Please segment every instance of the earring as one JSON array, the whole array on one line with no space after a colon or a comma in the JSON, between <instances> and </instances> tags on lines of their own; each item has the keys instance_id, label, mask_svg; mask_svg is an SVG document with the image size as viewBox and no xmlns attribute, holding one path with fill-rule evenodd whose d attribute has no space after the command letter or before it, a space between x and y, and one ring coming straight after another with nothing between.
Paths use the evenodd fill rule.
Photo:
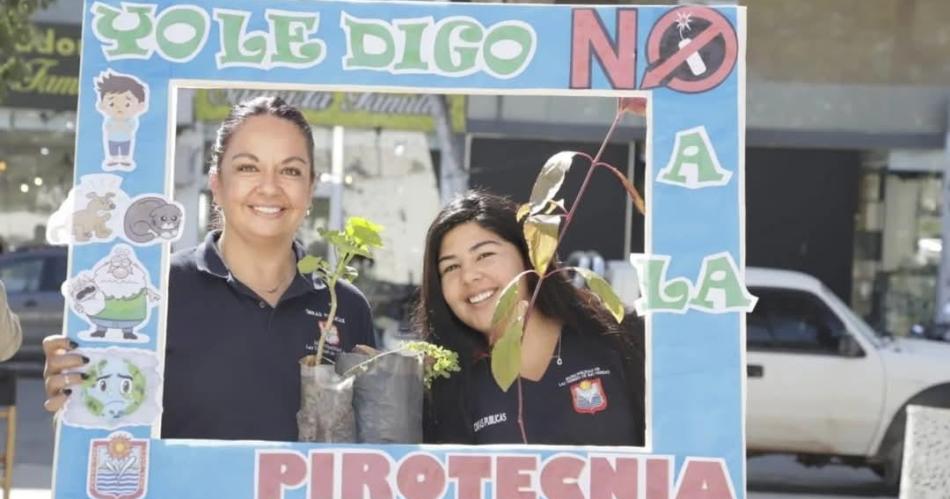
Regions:
<instances>
[{"instance_id":1,"label":"earring","mask_svg":"<svg viewBox=\"0 0 950 499\"><path fill-rule=\"evenodd\" d=\"M306 216L308 216L309 217L311 213L312 208L308 207L308 209L306 211Z\"/></svg>"}]
</instances>

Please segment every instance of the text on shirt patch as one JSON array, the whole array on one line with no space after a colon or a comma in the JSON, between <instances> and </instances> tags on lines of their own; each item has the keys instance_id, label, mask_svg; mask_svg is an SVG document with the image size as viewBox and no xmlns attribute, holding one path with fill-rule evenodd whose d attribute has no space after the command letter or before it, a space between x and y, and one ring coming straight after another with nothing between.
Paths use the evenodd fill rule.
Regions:
<instances>
[{"instance_id":1,"label":"text on shirt patch","mask_svg":"<svg viewBox=\"0 0 950 499\"><path fill-rule=\"evenodd\" d=\"M575 412L585 414L593 414L607 409L607 398L599 377L594 379L585 379L571 386L571 393L573 405Z\"/></svg>"},{"instance_id":2,"label":"text on shirt patch","mask_svg":"<svg viewBox=\"0 0 950 499\"><path fill-rule=\"evenodd\" d=\"M477 420L473 425L474 431L477 432L486 427L505 422L507 421L507 414L503 412L486 416L485 416Z\"/></svg>"},{"instance_id":3,"label":"text on shirt patch","mask_svg":"<svg viewBox=\"0 0 950 499\"><path fill-rule=\"evenodd\" d=\"M599 367L592 368L579 371L566 377L564 381L559 383L558 387L566 387L564 386L575 384L581 380L588 379L600 376L609 376L612 372L608 369L603 369Z\"/></svg>"},{"instance_id":4,"label":"text on shirt patch","mask_svg":"<svg viewBox=\"0 0 950 499\"><path fill-rule=\"evenodd\" d=\"M324 319L329 315L325 312L320 312L312 310L308 308L305 310L306 314L315 317ZM339 324L346 324L345 318L338 315L334 319L334 323Z\"/></svg>"}]
</instances>

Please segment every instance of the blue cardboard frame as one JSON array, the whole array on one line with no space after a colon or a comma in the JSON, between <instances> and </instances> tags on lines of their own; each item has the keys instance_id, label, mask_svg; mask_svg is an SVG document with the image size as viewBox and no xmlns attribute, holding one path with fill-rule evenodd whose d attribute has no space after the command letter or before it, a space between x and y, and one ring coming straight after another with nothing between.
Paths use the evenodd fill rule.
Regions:
<instances>
[{"instance_id":1,"label":"blue cardboard frame","mask_svg":"<svg viewBox=\"0 0 950 499\"><path fill-rule=\"evenodd\" d=\"M744 497L745 314L755 303L743 287L744 254L745 10L741 7L654 6L596 6L234 0L87 1L84 7L75 184L86 186L88 199L119 189L127 201L171 199L177 89L231 87L537 95L647 97L646 254L631 257L640 274L643 297L637 305L647 322L647 442L645 448L519 446L382 446L171 440L158 439L160 418L101 417L89 406L80 425L67 413L57 428L54 486L55 498L316 497L599 497L674 498ZM136 235L111 222L79 240L74 226L66 225L63 240L71 244L65 334L107 358L119 351L162 358L169 244L175 233ZM113 332L102 338L89 338L89 319L76 309L69 282L106 260L120 246L139 263L156 295L136 325L134 343ZM147 105L124 117L102 111L97 83L110 74L130 77L146 88ZM90 200L77 195L65 206L75 214ZM161 390L150 394L161 404Z\"/></svg>"}]
</instances>

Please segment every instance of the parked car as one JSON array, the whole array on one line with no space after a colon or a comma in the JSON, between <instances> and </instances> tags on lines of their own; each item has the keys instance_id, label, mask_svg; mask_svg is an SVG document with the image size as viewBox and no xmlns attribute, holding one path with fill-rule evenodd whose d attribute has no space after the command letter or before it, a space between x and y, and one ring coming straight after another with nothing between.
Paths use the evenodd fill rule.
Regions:
<instances>
[{"instance_id":1,"label":"parked car","mask_svg":"<svg viewBox=\"0 0 950 499\"><path fill-rule=\"evenodd\" d=\"M23 331L23 343L19 352L14 356L13 360L28 361L37 361L42 359L42 341L44 336L61 332L64 310L64 299L59 288L67 275L67 247L44 246L0 255L0 278L6 287L10 307L19 318Z\"/></svg>"},{"instance_id":2,"label":"parked car","mask_svg":"<svg viewBox=\"0 0 950 499\"><path fill-rule=\"evenodd\" d=\"M817 279L798 272L754 268L746 269L746 286L759 300L754 311L747 316L747 446L750 453L794 453L804 464L819 465L836 462L859 466L868 466L882 477L888 488L895 489L899 483L907 405L913 404L950 408L950 344L932 340L896 337L873 330Z\"/></svg>"}]
</instances>

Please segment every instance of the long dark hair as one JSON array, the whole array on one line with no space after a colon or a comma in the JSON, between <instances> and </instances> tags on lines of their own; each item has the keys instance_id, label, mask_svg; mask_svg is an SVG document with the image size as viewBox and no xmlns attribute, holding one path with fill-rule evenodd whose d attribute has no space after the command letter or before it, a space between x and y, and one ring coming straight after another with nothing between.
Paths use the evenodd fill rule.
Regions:
<instances>
[{"instance_id":1,"label":"long dark hair","mask_svg":"<svg viewBox=\"0 0 950 499\"><path fill-rule=\"evenodd\" d=\"M485 336L462 323L451 311L444 298L438 267L439 250L447 232L465 223L474 222L517 247L525 268L531 268L528 249L520 223L516 220L517 205L506 198L479 191L469 191L443 208L432 223L427 233L422 282L419 299L413 315L413 325L428 341L458 352L462 370L447 380L433 385L427 410L426 439L432 441L464 443L471 431L471 425L458 426L465 418L468 377L472 363L489 350ZM642 323L633 316L619 326L590 291L574 287L563 271L545 277L535 305L537 310L549 317L558 319L577 334L602 336L622 355L625 371L624 378L635 404L634 410L642 414L644 389ZM538 282L537 275L531 274L527 278L528 290L531 294ZM552 271L561 267L557 259L551 265Z\"/></svg>"}]
</instances>

